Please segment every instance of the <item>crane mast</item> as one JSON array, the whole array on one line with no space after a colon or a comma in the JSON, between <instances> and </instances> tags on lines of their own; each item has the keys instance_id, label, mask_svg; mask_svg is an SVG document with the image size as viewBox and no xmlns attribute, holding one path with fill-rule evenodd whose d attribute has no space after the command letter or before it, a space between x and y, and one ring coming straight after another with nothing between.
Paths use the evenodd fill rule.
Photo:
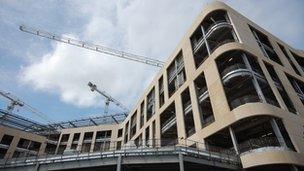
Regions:
<instances>
[{"instance_id":1,"label":"crane mast","mask_svg":"<svg viewBox=\"0 0 304 171\"><path fill-rule=\"evenodd\" d=\"M112 102L117 106L122 109L125 113L128 113L129 110L121 103L117 100L110 96L107 92L103 91L100 91L95 84L94 84L90 82L89 81L88 85L93 93L95 91L97 92L106 98L105 102L105 106L104 113L106 114L108 113L108 109L110 102Z\"/></svg>"},{"instance_id":2,"label":"crane mast","mask_svg":"<svg viewBox=\"0 0 304 171\"><path fill-rule=\"evenodd\" d=\"M69 37L61 36L41 30L25 26L21 25L23 26L18 26L21 31L35 35L53 40L71 45L79 47L84 48L101 53L111 55L117 57L134 61L150 65L157 67L163 67L164 63L164 62L157 60L149 58L143 56L130 53L119 50L114 49L99 45L96 45L92 43L74 39Z\"/></svg>"}]
</instances>

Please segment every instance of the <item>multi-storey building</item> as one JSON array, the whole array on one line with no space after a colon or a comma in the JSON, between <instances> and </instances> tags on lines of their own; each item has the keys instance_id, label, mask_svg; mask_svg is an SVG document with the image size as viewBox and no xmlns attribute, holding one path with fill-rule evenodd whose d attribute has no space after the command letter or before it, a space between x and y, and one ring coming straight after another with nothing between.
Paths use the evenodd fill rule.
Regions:
<instances>
[{"instance_id":1,"label":"multi-storey building","mask_svg":"<svg viewBox=\"0 0 304 171\"><path fill-rule=\"evenodd\" d=\"M165 65L159 72L128 116L121 123L79 127L71 122L70 127L59 130L60 134L53 133L49 136L42 136L2 126L0 136L1 141L0 156L12 163L14 157L38 154L42 156L46 154L64 154L69 155L80 154L131 149L143 152L147 149L155 149L160 150L170 146L179 147L186 147L189 151L199 149L193 165L191 159L184 160L181 156L187 157L187 153L179 153L179 168L198 170L204 167L221 169L276 170L299 170L304 169L304 52L291 47L228 6L220 2L215 2L207 5L170 56ZM210 158L214 158L213 154L225 155L238 158L238 167L229 167L211 164L200 158L200 152L209 152ZM146 170L158 168L149 164L149 168L143 166L150 158L143 163L137 161L137 169L145 168ZM158 167L174 170L176 166L163 164ZM227 157L220 160L211 160L220 163L225 163ZM175 163L170 158L166 158L166 163ZM128 162L118 157L118 163ZM69 165L60 169L74 168ZM5 169L19 169L12 166ZM149 156L154 156L150 153L143 153ZM131 166L123 169L130 170ZM67 164L69 160L61 163ZM180 160L186 164L181 164Z\"/></svg>"}]
</instances>

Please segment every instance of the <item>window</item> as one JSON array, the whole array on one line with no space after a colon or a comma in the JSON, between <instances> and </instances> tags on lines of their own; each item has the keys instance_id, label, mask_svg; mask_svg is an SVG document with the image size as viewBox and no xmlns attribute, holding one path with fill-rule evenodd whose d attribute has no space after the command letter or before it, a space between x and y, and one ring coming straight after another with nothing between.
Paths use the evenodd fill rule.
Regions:
<instances>
[{"instance_id":1,"label":"window","mask_svg":"<svg viewBox=\"0 0 304 171\"><path fill-rule=\"evenodd\" d=\"M255 57L247 53L239 51L231 51L223 54L217 60L217 64L222 80L226 96L231 110L241 105L248 103L259 102L263 102L279 107L279 105L268 83L258 62Z\"/></svg>"},{"instance_id":2,"label":"window","mask_svg":"<svg viewBox=\"0 0 304 171\"><path fill-rule=\"evenodd\" d=\"M166 109L160 116L161 134L161 146L173 145L176 144L178 137L177 132L176 115L175 108L175 104L173 103L168 107Z\"/></svg>"},{"instance_id":3,"label":"window","mask_svg":"<svg viewBox=\"0 0 304 171\"><path fill-rule=\"evenodd\" d=\"M191 102L189 88L188 88L181 94L182 98L182 102L184 117L184 122L186 134L187 138L195 133L195 129L193 115Z\"/></svg>"},{"instance_id":4,"label":"window","mask_svg":"<svg viewBox=\"0 0 304 171\"><path fill-rule=\"evenodd\" d=\"M283 85L275 71L273 67L269 64L265 63L266 68L270 75L274 83L282 98L289 112L290 111L292 113L297 114L297 112L294 106L285 89L283 86Z\"/></svg>"},{"instance_id":5,"label":"window","mask_svg":"<svg viewBox=\"0 0 304 171\"><path fill-rule=\"evenodd\" d=\"M144 106L144 101L143 101L140 106L140 127L141 129L144 123L144 113L145 115Z\"/></svg>"},{"instance_id":6,"label":"window","mask_svg":"<svg viewBox=\"0 0 304 171\"><path fill-rule=\"evenodd\" d=\"M183 59L182 50L177 56L173 62L170 65L167 70L168 76L168 87L169 97L171 97L178 88L183 85L183 84L186 80L186 76Z\"/></svg>"},{"instance_id":7,"label":"window","mask_svg":"<svg viewBox=\"0 0 304 171\"><path fill-rule=\"evenodd\" d=\"M153 114L154 116L155 110L155 89L153 88L150 92L147 97L147 121L152 117Z\"/></svg>"},{"instance_id":8,"label":"window","mask_svg":"<svg viewBox=\"0 0 304 171\"><path fill-rule=\"evenodd\" d=\"M30 142L30 140L25 139L21 138L18 143L17 146L17 147L25 149L28 149Z\"/></svg>"},{"instance_id":9,"label":"window","mask_svg":"<svg viewBox=\"0 0 304 171\"><path fill-rule=\"evenodd\" d=\"M165 102L164 91L164 84L163 80L164 82L163 77L162 75L158 82L159 88L159 108L162 107Z\"/></svg>"},{"instance_id":10,"label":"window","mask_svg":"<svg viewBox=\"0 0 304 171\"><path fill-rule=\"evenodd\" d=\"M8 145L8 147L11 143L14 137L10 135L4 134L1 141L1 144Z\"/></svg>"},{"instance_id":11,"label":"window","mask_svg":"<svg viewBox=\"0 0 304 171\"><path fill-rule=\"evenodd\" d=\"M206 82L205 78L203 74L201 74L196 78L194 82L195 84L196 92L198 100L199 106L200 115L202 126L203 127L205 127L211 123L214 122L214 116L210 100Z\"/></svg>"},{"instance_id":12,"label":"window","mask_svg":"<svg viewBox=\"0 0 304 171\"><path fill-rule=\"evenodd\" d=\"M136 127L137 123L136 125L137 113L137 111L135 111L131 118L130 136L131 138L135 135L137 127L136 129Z\"/></svg>"},{"instance_id":13,"label":"window","mask_svg":"<svg viewBox=\"0 0 304 171\"><path fill-rule=\"evenodd\" d=\"M61 142L67 142L69 138L70 134L63 134L61 138Z\"/></svg>"},{"instance_id":14,"label":"window","mask_svg":"<svg viewBox=\"0 0 304 171\"><path fill-rule=\"evenodd\" d=\"M93 132L85 132L83 141L84 140L92 140L93 136Z\"/></svg>"},{"instance_id":15,"label":"window","mask_svg":"<svg viewBox=\"0 0 304 171\"><path fill-rule=\"evenodd\" d=\"M111 138L112 131L110 130L106 130L104 131L97 131L96 136L96 140L100 140L109 139Z\"/></svg>"},{"instance_id":16,"label":"window","mask_svg":"<svg viewBox=\"0 0 304 171\"><path fill-rule=\"evenodd\" d=\"M304 83L299 80L292 77L288 75L287 74L288 79L292 85L297 94L303 105L304 105Z\"/></svg>"},{"instance_id":17,"label":"window","mask_svg":"<svg viewBox=\"0 0 304 171\"><path fill-rule=\"evenodd\" d=\"M149 141L150 139L150 130L148 126L145 130L145 138L146 146L149 147L150 145Z\"/></svg>"},{"instance_id":18,"label":"window","mask_svg":"<svg viewBox=\"0 0 304 171\"><path fill-rule=\"evenodd\" d=\"M75 141L79 141L80 135L80 133L74 133L73 138L73 143Z\"/></svg>"},{"instance_id":19,"label":"window","mask_svg":"<svg viewBox=\"0 0 304 171\"><path fill-rule=\"evenodd\" d=\"M122 130L123 132L122 128L118 130L118 138L121 137L122 137Z\"/></svg>"},{"instance_id":20,"label":"window","mask_svg":"<svg viewBox=\"0 0 304 171\"><path fill-rule=\"evenodd\" d=\"M96 136L95 142L94 146L93 151L105 151L109 149L109 143L110 143L109 139L111 138L112 132L111 130L105 130L101 131L97 131Z\"/></svg>"},{"instance_id":21,"label":"window","mask_svg":"<svg viewBox=\"0 0 304 171\"><path fill-rule=\"evenodd\" d=\"M285 56L288 60L294 71L299 75L300 75L299 71L298 70L291 59L286 50L284 46L278 43L279 46L281 50Z\"/></svg>"},{"instance_id":22,"label":"window","mask_svg":"<svg viewBox=\"0 0 304 171\"><path fill-rule=\"evenodd\" d=\"M256 29L250 26L249 26L256 40L264 55L265 56L273 61L274 61L279 64L282 65L282 63L272 46L267 36Z\"/></svg>"},{"instance_id":23,"label":"window","mask_svg":"<svg viewBox=\"0 0 304 171\"><path fill-rule=\"evenodd\" d=\"M125 131L124 143L127 143L129 139L128 139L129 125L129 120L126 124Z\"/></svg>"},{"instance_id":24,"label":"window","mask_svg":"<svg viewBox=\"0 0 304 171\"><path fill-rule=\"evenodd\" d=\"M190 38L191 43L192 47L195 64L196 68L198 68L208 57L212 52L220 46L226 43L238 41L237 37L234 31L233 27L230 22L226 11L222 10L216 10L207 15L202 22L195 31Z\"/></svg>"},{"instance_id":25,"label":"window","mask_svg":"<svg viewBox=\"0 0 304 171\"><path fill-rule=\"evenodd\" d=\"M28 149L34 151L38 152L40 148L41 144L40 142L31 141L31 142Z\"/></svg>"},{"instance_id":26,"label":"window","mask_svg":"<svg viewBox=\"0 0 304 171\"><path fill-rule=\"evenodd\" d=\"M5 156L7 152L7 149L3 148L0 148L0 159L3 159Z\"/></svg>"},{"instance_id":27,"label":"window","mask_svg":"<svg viewBox=\"0 0 304 171\"><path fill-rule=\"evenodd\" d=\"M291 51L290 51L293 56L296 60L303 71L304 73L304 57L300 56L295 53Z\"/></svg>"},{"instance_id":28,"label":"window","mask_svg":"<svg viewBox=\"0 0 304 171\"><path fill-rule=\"evenodd\" d=\"M55 154L56 148L57 146L54 144L47 143L45 150L45 153L48 154Z\"/></svg>"},{"instance_id":29,"label":"window","mask_svg":"<svg viewBox=\"0 0 304 171\"><path fill-rule=\"evenodd\" d=\"M116 146L116 150L120 150L121 148L121 141L118 141Z\"/></svg>"}]
</instances>

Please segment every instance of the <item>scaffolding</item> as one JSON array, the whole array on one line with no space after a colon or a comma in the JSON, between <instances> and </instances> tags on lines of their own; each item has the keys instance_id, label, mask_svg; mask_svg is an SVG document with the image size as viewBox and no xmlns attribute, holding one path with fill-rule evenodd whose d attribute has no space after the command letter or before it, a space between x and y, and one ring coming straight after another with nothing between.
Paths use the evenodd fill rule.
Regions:
<instances>
[{"instance_id":1,"label":"scaffolding","mask_svg":"<svg viewBox=\"0 0 304 171\"><path fill-rule=\"evenodd\" d=\"M106 124L117 124L122 122L126 117L126 115L125 114L117 113L117 114L101 116L91 117L74 120L61 122L51 124L48 126L56 128L57 130L70 128L74 128L90 126L96 126Z\"/></svg>"},{"instance_id":2,"label":"scaffolding","mask_svg":"<svg viewBox=\"0 0 304 171\"><path fill-rule=\"evenodd\" d=\"M90 126L96 126L106 124L117 124L122 122L126 117L126 115L124 114L117 113L117 114L102 116L91 117L74 120L55 123L48 124L44 124L40 123L10 112L6 110L0 109L0 121L1 125L7 126L13 128L24 131L40 135L46 136L50 134L59 134L61 129L74 128Z\"/></svg>"},{"instance_id":3,"label":"scaffolding","mask_svg":"<svg viewBox=\"0 0 304 171\"><path fill-rule=\"evenodd\" d=\"M0 109L0 119L1 125L7 126L13 128L24 131L41 135L43 135L51 133L58 133L56 129L50 125L46 125L29 119L16 114L10 112L6 110Z\"/></svg>"}]
</instances>

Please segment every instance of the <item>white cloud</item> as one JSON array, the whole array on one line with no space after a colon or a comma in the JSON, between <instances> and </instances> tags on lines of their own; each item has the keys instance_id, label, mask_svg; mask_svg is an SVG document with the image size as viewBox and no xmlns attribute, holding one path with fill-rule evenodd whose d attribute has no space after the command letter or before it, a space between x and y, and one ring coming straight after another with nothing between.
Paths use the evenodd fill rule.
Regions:
<instances>
[{"instance_id":1,"label":"white cloud","mask_svg":"<svg viewBox=\"0 0 304 171\"><path fill-rule=\"evenodd\" d=\"M62 101L81 107L85 107L97 105L100 101L101 97L96 94L92 94L87 86L88 81L94 82L102 89L131 107L142 93L158 69L146 65L112 57L59 43L54 43L54 51L43 56L40 60L33 62L29 65L24 67L21 71L20 77L22 82L30 85L39 90L57 93L60 95ZM176 45L201 8L201 3L193 1L197 5L195 10L186 2L177 4L173 1L160 2L135 0L126 4L122 2L97 1L92 4L73 4L71 11L77 11L87 16L89 20L80 36L83 40L91 40L95 42L102 42L102 44L119 49L126 49L132 52L161 59L166 57Z\"/></svg>"},{"instance_id":2,"label":"white cloud","mask_svg":"<svg viewBox=\"0 0 304 171\"><path fill-rule=\"evenodd\" d=\"M133 52L143 55L160 59L165 60L172 51L201 10L205 1L194 0L188 1L163 0L153 1L132 0L127 2L122 0L120 1L90 1L91 3L84 4L83 1L74 1L69 4L68 12L70 16L80 17L88 17L88 23L81 27L85 29L78 35L81 39L99 42L106 46ZM86 85L88 81L92 81L115 97L131 107L142 93L144 89L150 81L157 69L152 67L130 61L115 58L62 44L60 43L54 43L54 50L50 53L44 55L41 60L37 60L24 67L21 71L20 77L23 83L30 85L39 90L56 93L60 95L62 101L81 107L85 107L97 105L100 101L101 97L91 93ZM290 40L295 39L294 34L288 35L284 34L284 28L281 28L281 20L277 17L280 16L284 20L283 16L290 15L283 12L276 11L275 15L269 9L275 4L275 8L282 9L282 3L265 3L265 1L260 1L256 5L254 1L227 1L232 7L242 11L259 24L267 26L267 30L283 35L283 37ZM289 31L302 33L300 30L292 29L304 24L287 19L285 24L291 24L294 27L287 27ZM276 20L270 20L273 16ZM266 22L265 18L270 18ZM265 17L266 12L269 16Z\"/></svg>"}]
</instances>

